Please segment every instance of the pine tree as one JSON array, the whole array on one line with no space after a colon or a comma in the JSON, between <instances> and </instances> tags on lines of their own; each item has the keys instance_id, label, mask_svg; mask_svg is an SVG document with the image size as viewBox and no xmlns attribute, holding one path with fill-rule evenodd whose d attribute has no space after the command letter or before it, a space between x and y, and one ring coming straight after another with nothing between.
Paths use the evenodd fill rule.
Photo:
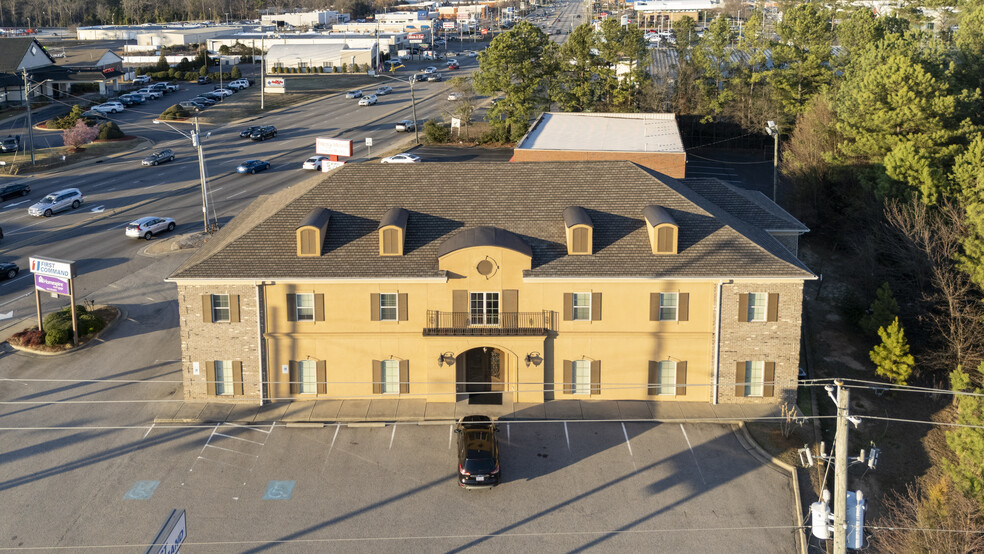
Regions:
<instances>
[{"instance_id":1,"label":"pine tree","mask_svg":"<svg viewBox=\"0 0 984 554\"><path fill-rule=\"evenodd\" d=\"M909 346L897 316L887 328L883 327L878 329L878 335L882 338L882 343L874 347L869 354L870 359L876 366L877 374L886 378L899 385L906 385L914 365L914 358L909 352Z\"/></svg>"},{"instance_id":2,"label":"pine tree","mask_svg":"<svg viewBox=\"0 0 984 554\"><path fill-rule=\"evenodd\" d=\"M971 391L979 396L960 395L956 397L957 413L956 423L967 427L958 427L945 432L946 441L956 460L943 459L943 469L950 476L957 488L984 508L984 446L984 401L980 395L984 392L980 387L973 387L971 376L959 367L950 374L952 390L959 392ZM976 370L984 376L984 362Z\"/></svg>"},{"instance_id":3,"label":"pine tree","mask_svg":"<svg viewBox=\"0 0 984 554\"><path fill-rule=\"evenodd\" d=\"M865 332L872 335L877 334L879 328L887 326L891 324L892 320L896 318L899 310L898 304L894 297L889 283L885 282L876 292L876 297L870 305L869 312L861 318L860 325Z\"/></svg>"}]
</instances>

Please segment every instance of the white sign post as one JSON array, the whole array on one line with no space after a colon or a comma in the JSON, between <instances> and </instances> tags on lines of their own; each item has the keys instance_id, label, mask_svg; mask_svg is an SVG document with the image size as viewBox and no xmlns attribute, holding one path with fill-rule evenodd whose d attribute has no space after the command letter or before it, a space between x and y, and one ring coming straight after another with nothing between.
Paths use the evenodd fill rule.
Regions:
<instances>
[{"instance_id":1,"label":"white sign post","mask_svg":"<svg viewBox=\"0 0 984 554\"><path fill-rule=\"evenodd\" d=\"M29 258L31 272L35 274L35 290L36 308L38 320L38 329L43 331L43 321L41 309L40 295L41 291L69 295L73 329L73 345L78 346L78 322L75 303L74 288L74 279L76 275L75 262L37 256Z\"/></svg>"},{"instance_id":2,"label":"white sign post","mask_svg":"<svg viewBox=\"0 0 984 554\"><path fill-rule=\"evenodd\" d=\"M366 148L367 146L368 157L371 158L371 148L373 143L373 139L370 137L366 137L365 140Z\"/></svg>"}]
</instances>

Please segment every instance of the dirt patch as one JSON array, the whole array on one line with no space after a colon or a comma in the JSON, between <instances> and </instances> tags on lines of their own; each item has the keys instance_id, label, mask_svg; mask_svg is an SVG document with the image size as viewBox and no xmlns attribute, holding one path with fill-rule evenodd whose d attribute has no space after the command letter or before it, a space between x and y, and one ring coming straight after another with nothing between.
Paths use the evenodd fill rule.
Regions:
<instances>
[{"instance_id":1,"label":"dirt patch","mask_svg":"<svg viewBox=\"0 0 984 554\"><path fill-rule=\"evenodd\" d=\"M240 91L200 113L199 123L209 125L219 125L264 114L274 110L282 109L322 98L329 93L321 92L286 94L266 94L263 100L264 110L260 110L260 98L259 85ZM346 89L339 89L339 92Z\"/></svg>"}]
</instances>

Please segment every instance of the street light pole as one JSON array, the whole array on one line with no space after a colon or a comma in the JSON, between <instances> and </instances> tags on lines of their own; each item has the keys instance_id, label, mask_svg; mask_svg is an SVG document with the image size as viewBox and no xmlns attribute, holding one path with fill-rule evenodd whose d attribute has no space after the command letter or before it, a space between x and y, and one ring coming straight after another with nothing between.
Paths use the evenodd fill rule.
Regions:
<instances>
[{"instance_id":1,"label":"street light pole","mask_svg":"<svg viewBox=\"0 0 984 554\"><path fill-rule=\"evenodd\" d=\"M778 183L778 164L779 142L779 137L780 133L778 127L774 121L768 121L767 133L774 138L774 148L773 171L773 193L772 198L774 202L778 203L777 197Z\"/></svg>"},{"instance_id":2,"label":"street light pole","mask_svg":"<svg viewBox=\"0 0 984 554\"><path fill-rule=\"evenodd\" d=\"M28 80L28 75L25 67L22 69L24 82L24 98L26 106L28 125L29 146L31 155L31 161L32 165L36 165L33 136L33 128L30 95L30 90Z\"/></svg>"},{"instance_id":3,"label":"street light pole","mask_svg":"<svg viewBox=\"0 0 984 554\"><path fill-rule=\"evenodd\" d=\"M164 121L156 119L152 120L154 124L164 124L174 131L191 140L193 146L197 148L202 195L202 201L204 225L204 230L206 234L211 231L208 218L208 208L207 185L204 163L203 147L200 132L198 117L196 113L194 123L196 128L190 135ZM206 137L211 134L207 132Z\"/></svg>"},{"instance_id":4,"label":"street light pole","mask_svg":"<svg viewBox=\"0 0 984 554\"><path fill-rule=\"evenodd\" d=\"M419 127L416 112L414 92L414 86L415 80L413 74L408 79L410 90L412 110L412 115L414 122L415 141L418 145L420 144L419 137ZM384 77L399 82L403 82L403 80L398 78L378 73L377 72L376 77Z\"/></svg>"}]
</instances>

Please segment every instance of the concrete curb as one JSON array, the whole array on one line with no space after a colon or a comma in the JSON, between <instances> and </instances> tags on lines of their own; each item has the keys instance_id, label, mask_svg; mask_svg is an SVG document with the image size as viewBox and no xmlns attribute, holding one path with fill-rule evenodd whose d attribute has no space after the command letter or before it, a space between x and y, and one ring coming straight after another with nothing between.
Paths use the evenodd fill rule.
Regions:
<instances>
[{"instance_id":1,"label":"concrete curb","mask_svg":"<svg viewBox=\"0 0 984 554\"><path fill-rule=\"evenodd\" d=\"M124 309L119 307L105 305L117 309L116 317L106 325L103 329L98 332L88 341L80 346L75 347L59 352L50 352L38 351L25 347L15 345L6 340L9 347L18 352L33 355L48 357L53 357L71 354L90 347L97 343L104 342L99 340L100 336L116 326L119 321L124 318L126 314Z\"/></svg>"},{"instance_id":2,"label":"concrete curb","mask_svg":"<svg viewBox=\"0 0 984 554\"><path fill-rule=\"evenodd\" d=\"M808 545L800 513L801 499L797 473L798 469L768 454L751 436L746 426L743 422L736 425L734 431L739 441L749 454L765 463L774 465L778 469L789 473L793 490L794 509L793 520L797 526L796 535L800 554L807 554Z\"/></svg>"}]
</instances>

